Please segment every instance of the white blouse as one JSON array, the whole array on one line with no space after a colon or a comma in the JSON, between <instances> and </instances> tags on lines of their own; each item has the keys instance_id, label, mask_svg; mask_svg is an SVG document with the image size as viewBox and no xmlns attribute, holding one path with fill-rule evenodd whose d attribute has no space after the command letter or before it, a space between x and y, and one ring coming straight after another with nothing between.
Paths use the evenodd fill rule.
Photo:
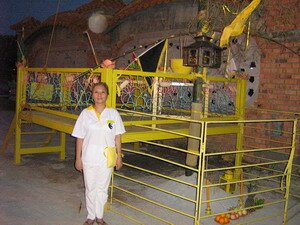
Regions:
<instances>
[{"instance_id":1,"label":"white blouse","mask_svg":"<svg viewBox=\"0 0 300 225\"><path fill-rule=\"evenodd\" d=\"M106 159L103 153L104 148L108 146L115 146L115 136L121 134L125 133L125 129L121 118L117 110L113 108L105 108L100 115L96 112L93 106L90 106L82 111L77 120L73 129L72 136L83 139L82 156L82 161L84 164L95 165L100 165L106 163Z\"/></svg>"}]
</instances>

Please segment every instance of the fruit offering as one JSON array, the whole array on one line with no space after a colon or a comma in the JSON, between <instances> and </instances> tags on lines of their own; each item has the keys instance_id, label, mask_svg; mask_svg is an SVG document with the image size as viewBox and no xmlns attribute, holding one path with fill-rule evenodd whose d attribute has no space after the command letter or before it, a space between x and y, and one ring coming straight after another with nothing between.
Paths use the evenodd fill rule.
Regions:
<instances>
[{"instance_id":1,"label":"fruit offering","mask_svg":"<svg viewBox=\"0 0 300 225\"><path fill-rule=\"evenodd\" d=\"M240 207L232 207L234 208L230 208L229 211L231 212L226 215L231 219L229 220L234 220L238 219L243 216L246 216L248 214L247 210L244 209Z\"/></svg>"},{"instance_id":2,"label":"fruit offering","mask_svg":"<svg viewBox=\"0 0 300 225\"><path fill-rule=\"evenodd\" d=\"M230 222L230 221L226 214L219 214L221 215L217 215L215 218L215 221L220 224L229 224Z\"/></svg>"}]
</instances>

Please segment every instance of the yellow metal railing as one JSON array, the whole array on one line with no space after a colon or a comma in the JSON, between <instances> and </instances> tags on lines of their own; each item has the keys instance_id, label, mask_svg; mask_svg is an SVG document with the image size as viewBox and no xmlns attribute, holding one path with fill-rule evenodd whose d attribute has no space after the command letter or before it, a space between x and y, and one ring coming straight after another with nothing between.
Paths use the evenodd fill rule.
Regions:
<instances>
[{"instance_id":1,"label":"yellow metal railing","mask_svg":"<svg viewBox=\"0 0 300 225\"><path fill-rule=\"evenodd\" d=\"M216 152L211 152L207 145L209 130L212 125L221 125L226 130L225 124L234 124L243 123L243 128L246 129L248 124L264 124L272 122L282 122L294 128L298 122L294 119L224 121L196 121L183 118L174 118L173 116L172 120L178 120L182 122L197 122L201 124L202 130L200 137L196 137L189 134L182 134L183 137L194 138L200 140L200 150L198 153L189 151L183 148L179 148L170 144L159 143L151 141L145 141L135 138L131 141L144 143L154 150L144 152L126 148L123 149L125 155L124 162L124 166L137 171L137 173L148 173L144 176L152 176L146 182L139 177L130 176L130 172L123 174L120 172L114 172L114 181L119 180L118 185L114 184L111 199L112 209L119 214L123 215L114 208L114 204L119 204L132 209L137 212L132 214L132 219L141 223L139 224L152 224L156 222L143 222L143 219L139 219L135 217L138 213L151 217L153 221L158 220L166 224L212 224L215 216L225 213L231 213L230 207L237 207L248 211L255 210L261 210L261 208L274 208L275 214L258 217L253 218L252 214L243 217L235 224L246 224L263 221L267 221L272 218L282 216L283 224L287 224L288 197L290 182L289 178L292 167L289 163L293 159L295 146L295 128L285 132L286 137L290 140L289 144L280 141L281 146L277 146L278 142L271 142L274 146L270 145L264 148L255 148L245 149L240 147L236 150ZM146 168L142 165L135 165L141 157L145 157L162 165L166 164L175 166L181 170L189 169L196 173L191 182L187 182L160 172L155 171ZM176 154L188 153L198 155L199 163L197 169L155 154L156 148L177 152ZM122 186L124 182L133 182L135 187L142 186L143 190L147 190L155 195L167 195L166 199L173 197L178 199L172 202L187 201L182 205L189 204L194 204L194 207L185 207L191 209L187 212L177 209L175 205L163 203L159 202L160 196L153 199L149 196L144 196L143 193L136 193L134 188L127 189L128 185ZM257 158L262 162L247 162L242 158L241 164L225 165L212 165L209 161L214 157L219 157L225 155L240 154L243 156L254 153L259 154ZM255 205L245 206L245 199L250 196L257 195L261 197L268 196L273 193L281 193L286 195L281 196L275 195L273 199L267 199L263 204ZM289 158L282 160L273 160L263 154L272 151L288 151L290 152ZM235 176L233 180L224 183L214 177L220 177L224 172L229 170L234 171ZM167 190L166 187L162 187L158 184L154 182L161 179L173 184L171 190ZM176 190L184 189L182 185L187 186L184 188L194 188L190 192L192 196L179 195ZM251 183L257 183L258 189L249 192L245 191L245 187ZM266 174L260 172L268 173L270 166L275 167L282 164L282 169L276 169L276 174ZM227 192L223 188L224 185L235 185L236 187L232 194ZM144 128L152 129L167 133L172 131L161 128L154 128L150 126L141 126ZM128 163L126 160L127 155L135 155L136 161ZM170 211L174 216L174 220L169 216L166 218L161 212ZM248 173L247 170L257 170L254 168L261 168L256 174ZM222 192L223 196L208 195L209 190L211 193ZM129 196L126 202L117 197L124 195ZM147 211L154 207L162 208L154 211L155 213ZM123 113L135 113L125 109ZM162 119L168 119L164 116L158 116ZM222 209L221 205L228 205ZM282 209L278 214L278 207ZM242 173L244 178L239 178ZM284 183L279 181L285 179ZM154 116L152 113L147 116ZM242 141L246 145L247 141ZM137 207L138 204L143 207ZM208 178L209 182L205 182ZM266 186L265 182L269 182ZM240 190L244 187L244 191Z\"/></svg>"},{"instance_id":2,"label":"yellow metal railing","mask_svg":"<svg viewBox=\"0 0 300 225\"><path fill-rule=\"evenodd\" d=\"M255 108L251 107L253 108L246 108L247 114L246 113L246 118L248 118L259 117L263 119L276 118L292 118L290 119L299 118L300 116L300 112L293 112L280 110L276 110L259 108ZM295 155L293 163L293 170L291 174L292 180L291 185L292 189L291 190L290 195L297 198L300 198L300 195L299 195L297 190L299 187L295 181L300 177L296 172L299 168L300 166L299 162L300 152L300 126L298 122L296 129L296 134L295 140L296 138L295 147ZM288 157L290 153L283 151L277 152L284 157ZM271 128L267 129L265 128L266 131L271 132L278 132L278 130L272 129ZM284 127L281 127L280 133L283 135L286 133ZM285 141L277 141L279 142L289 144ZM276 172L276 170L273 170L269 168L266 168L271 171ZM260 138L253 135L252 135L252 138ZM246 127L250 128L250 125ZM271 141L275 142L275 139Z\"/></svg>"}]
</instances>

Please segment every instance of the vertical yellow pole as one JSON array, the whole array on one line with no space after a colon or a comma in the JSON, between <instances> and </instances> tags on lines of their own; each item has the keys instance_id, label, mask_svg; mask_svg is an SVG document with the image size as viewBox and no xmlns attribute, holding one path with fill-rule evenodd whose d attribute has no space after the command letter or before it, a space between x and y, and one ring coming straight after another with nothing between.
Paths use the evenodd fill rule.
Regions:
<instances>
[{"instance_id":1,"label":"vertical yellow pole","mask_svg":"<svg viewBox=\"0 0 300 225\"><path fill-rule=\"evenodd\" d=\"M194 225L198 225L201 224L201 206L204 180L204 172L206 167L205 156L206 151L207 133L207 129L208 125L207 122L202 122L201 125L201 138L199 162L198 169L197 185L196 202L195 218Z\"/></svg>"},{"instance_id":2,"label":"vertical yellow pole","mask_svg":"<svg viewBox=\"0 0 300 225\"><path fill-rule=\"evenodd\" d=\"M60 132L60 148L59 159L61 160L65 160L66 156L66 146L65 148L66 142L66 134L64 132Z\"/></svg>"},{"instance_id":3,"label":"vertical yellow pole","mask_svg":"<svg viewBox=\"0 0 300 225\"><path fill-rule=\"evenodd\" d=\"M20 164L21 162L21 120L19 116L19 115L21 111L21 107L22 89L22 85L24 72L24 68L18 68L17 77L16 96L16 105L15 110L16 114L15 127L15 148L14 161L16 164Z\"/></svg>"},{"instance_id":4,"label":"vertical yellow pole","mask_svg":"<svg viewBox=\"0 0 300 225\"><path fill-rule=\"evenodd\" d=\"M293 129L292 146L290 154L288 163L286 167L286 192L284 198L286 199L284 208L283 225L286 225L287 221L288 205L289 195L291 179L292 170L293 160L296 148L297 132L297 119L294 119Z\"/></svg>"},{"instance_id":5,"label":"vertical yellow pole","mask_svg":"<svg viewBox=\"0 0 300 225\"><path fill-rule=\"evenodd\" d=\"M239 120L244 120L245 116L246 92L246 80L240 79L237 82L236 110L236 114L237 114ZM239 130L237 134L236 145L236 150L240 151L241 150L243 149L244 139L243 141L244 135L244 123L238 123ZM242 163L243 155L242 153L238 153L235 157L235 166L240 166ZM242 170L240 169L236 169L234 174L235 178L239 179L241 176Z\"/></svg>"},{"instance_id":6,"label":"vertical yellow pole","mask_svg":"<svg viewBox=\"0 0 300 225\"><path fill-rule=\"evenodd\" d=\"M246 89L247 87L246 80L242 79L240 79L239 78L238 83L240 86L239 95L240 103L239 101L238 115L240 119L244 119L245 115L246 98Z\"/></svg>"}]
</instances>

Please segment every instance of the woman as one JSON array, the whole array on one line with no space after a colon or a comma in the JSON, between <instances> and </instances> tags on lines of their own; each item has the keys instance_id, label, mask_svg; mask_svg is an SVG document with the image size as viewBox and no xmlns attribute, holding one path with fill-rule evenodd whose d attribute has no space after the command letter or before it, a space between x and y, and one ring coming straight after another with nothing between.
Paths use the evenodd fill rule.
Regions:
<instances>
[{"instance_id":1,"label":"woman","mask_svg":"<svg viewBox=\"0 0 300 225\"><path fill-rule=\"evenodd\" d=\"M108 95L108 87L106 83L102 82L95 84L92 90L92 96L94 101L94 105L87 108L82 111L77 120L72 135L77 138L76 143L76 155L75 168L79 171L83 172L85 186L86 206L88 214L84 225L94 224L95 220L98 225L107 225L103 219L104 206L107 200L108 194L107 194L113 168L107 168L107 159L106 159L103 152L104 148L110 146L115 146L118 155L116 163L116 169L118 170L122 167L121 148L121 134L125 133L125 129L121 118L116 109L106 107L106 102Z\"/></svg>"}]
</instances>

